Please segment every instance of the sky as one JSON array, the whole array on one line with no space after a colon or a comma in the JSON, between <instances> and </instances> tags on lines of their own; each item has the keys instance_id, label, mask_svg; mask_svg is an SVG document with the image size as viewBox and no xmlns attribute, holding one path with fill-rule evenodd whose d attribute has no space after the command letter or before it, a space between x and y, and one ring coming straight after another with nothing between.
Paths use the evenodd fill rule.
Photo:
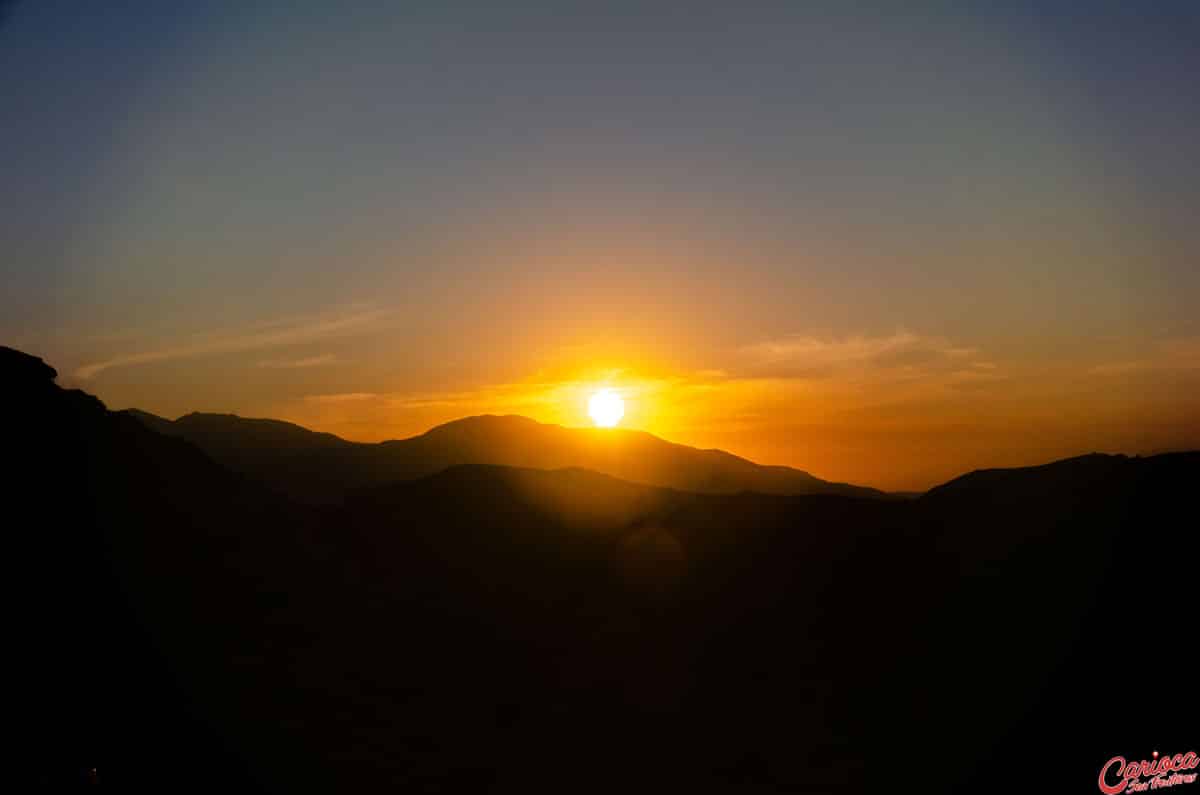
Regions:
<instances>
[{"instance_id":1,"label":"sky","mask_svg":"<svg viewBox=\"0 0 1200 795\"><path fill-rule=\"evenodd\" d=\"M0 177L4 199L0 222L0 341L43 357L60 371L59 383L93 392L113 408L139 407L171 418L195 410L277 417L358 440L401 438L472 413L517 413L566 425L585 425L587 396L608 386L626 399L625 426L834 479L893 489L922 489L974 468L1032 464L1091 451L1137 454L1200 447L1200 44L1200 6L1195 3L608 3L314 2L18 2L0 5Z\"/></svg>"}]
</instances>

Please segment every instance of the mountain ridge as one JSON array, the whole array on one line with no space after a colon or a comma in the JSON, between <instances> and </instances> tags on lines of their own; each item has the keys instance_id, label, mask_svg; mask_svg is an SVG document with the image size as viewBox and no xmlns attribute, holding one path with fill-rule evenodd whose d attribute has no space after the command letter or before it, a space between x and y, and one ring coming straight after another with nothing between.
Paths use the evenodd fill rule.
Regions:
<instances>
[{"instance_id":1,"label":"mountain ridge","mask_svg":"<svg viewBox=\"0 0 1200 795\"><path fill-rule=\"evenodd\" d=\"M0 349L6 440L18 463L5 502L17 588L32 604L15 611L16 721L31 742L15 775L59 782L97 768L119 787L180 779L180 751L203 759L187 780L215 787L246 780L262 791L423 791L560 792L568 779L581 792L645 791L874 792L896 787L896 773L933 748L944 762L929 792L1003 792L1012 780L995 772L1014 758L1028 759L1021 773L1050 789L1075 790L1117 749L1152 747L1191 736L1194 710L1187 693L1152 721L1112 721L1110 691L1148 681L1189 682L1196 658L1167 635L1169 654L1112 652L1161 649L1125 643L1129 628L1196 603L1192 576L1199 541L1187 522L1200 453L1139 457L1091 455L1035 467L969 473L926 498L900 501L820 495L702 494L634 484L580 468L553 471L474 464L354 492L334 506L303 506L222 465L186 439L172 438L80 391L59 388L48 365ZM293 431L269 423L252 426L265 433Z\"/></svg>"},{"instance_id":2,"label":"mountain ridge","mask_svg":"<svg viewBox=\"0 0 1200 795\"><path fill-rule=\"evenodd\" d=\"M222 464L263 481L305 502L336 502L353 489L427 475L458 464L489 464L550 470L579 467L635 483L703 493L828 494L880 498L889 496L878 489L820 479L803 470L779 465L761 465L723 450L694 448L633 429L574 428L540 422L520 415L477 415L446 422L413 437L372 443L356 442L280 420L241 417L237 415L193 412L172 421L137 409L123 411L155 431L189 440Z\"/></svg>"}]
</instances>

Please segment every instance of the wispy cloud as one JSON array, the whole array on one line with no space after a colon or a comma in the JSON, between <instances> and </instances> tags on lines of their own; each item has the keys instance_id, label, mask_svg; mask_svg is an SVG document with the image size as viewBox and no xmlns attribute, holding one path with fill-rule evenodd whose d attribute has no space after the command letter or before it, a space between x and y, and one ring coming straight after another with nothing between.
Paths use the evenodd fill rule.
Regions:
<instances>
[{"instance_id":1,"label":"wispy cloud","mask_svg":"<svg viewBox=\"0 0 1200 795\"><path fill-rule=\"evenodd\" d=\"M358 402L373 400L380 398L380 394L369 392L353 392L349 393L338 393L311 395L306 396L304 400L311 403L335 403Z\"/></svg>"},{"instance_id":2,"label":"wispy cloud","mask_svg":"<svg viewBox=\"0 0 1200 795\"><path fill-rule=\"evenodd\" d=\"M200 336L189 341L163 347L117 355L79 367L74 374L79 380L89 380L102 372L113 368L147 364L202 356L262 350L309 342L364 331L380 322L386 315L384 311L359 309L348 313L324 315L278 322L271 322L233 331L225 331Z\"/></svg>"},{"instance_id":3,"label":"wispy cloud","mask_svg":"<svg viewBox=\"0 0 1200 795\"><path fill-rule=\"evenodd\" d=\"M802 335L792 335L748 345L741 349L744 370L749 375L787 379L819 379L848 377L886 377L905 380L935 375L961 381L999 378L998 369L994 363L982 360L976 348L959 345L940 337L923 335L906 330L899 330L889 335L877 336L857 335L840 338L824 338Z\"/></svg>"},{"instance_id":4,"label":"wispy cloud","mask_svg":"<svg viewBox=\"0 0 1200 795\"><path fill-rule=\"evenodd\" d=\"M1122 376L1139 374L1154 371L1183 371L1200 370L1200 337L1184 337L1157 341L1147 346L1138 356L1104 363L1092 367L1089 371L1090 375L1103 376Z\"/></svg>"},{"instance_id":5,"label":"wispy cloud","mask_svg":"<svg viewBox=\"0 0 1200 795\"><path fill-rule=\"evenodd\" d=\"M319 355L296 359L277 359L265 360L258 363L258 367L270 369L293 369L315 367L334 363L337 357L333 354Z\"/></svg>"}]
</instances>

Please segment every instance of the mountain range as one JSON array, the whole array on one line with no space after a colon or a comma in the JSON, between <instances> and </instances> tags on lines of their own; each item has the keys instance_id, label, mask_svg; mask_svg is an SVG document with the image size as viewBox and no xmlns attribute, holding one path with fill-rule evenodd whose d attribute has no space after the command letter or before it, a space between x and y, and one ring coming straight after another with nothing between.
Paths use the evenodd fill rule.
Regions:
<instances>
[{"instance_id":1,"label":"mountain range","mask_svg":"<svg viewBox=\"0 0 1200 795\"><path fill-rule=\"evenodd\" d=\"M0 347L0 415L10 466L3 503L8 581L15 596L9 627L11 761L4 775L20 791L98 780L115 787L282 792L881 792L1089 791L1107 758L1191 750L1195 737L1194 579L1200 543L1191 520L1200 452L1142 457L1090 455L1037 467L973 472L910 500L827 494L703 493L631 482L578 467L549 469L469 462L415 477L340 485L340 499L296 500L286 483L230 468L204 446L55 383L55 370L35 357ZM282 426L265 427L338 449L348 443Z\"/></svg>"},{"instance_id":2,"label":"mountain range","mask_svg":"<svg viewBox=\"0 0 1200 795\"><path fill-rule=\"evenodd\" d=\"M443 424L413 438L370 444L353 442L278 420L242 418L231 414L191 413L172 421L137 409L125 411L153 430L190 441L222 465L255 478L292 497L308 502L337 502L352 490L398 480L421 477L461 464L483 464L542 469L583 468L632 482L703 493L824 494L884 498L884 492L869 488L825 481L801 470L780 466L762 466L720 450L702 450L669 442L644 432L620 429L580 429L540 423L522 416L475 416Z\"/></svg>"}]
</instances>

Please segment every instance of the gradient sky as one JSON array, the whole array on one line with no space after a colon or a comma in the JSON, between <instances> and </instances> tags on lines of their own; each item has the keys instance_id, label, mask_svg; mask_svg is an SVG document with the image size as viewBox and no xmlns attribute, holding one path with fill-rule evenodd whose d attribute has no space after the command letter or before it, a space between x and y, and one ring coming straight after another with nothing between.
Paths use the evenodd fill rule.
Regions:
<instances>
[{"instance_id":1,"label":"gradient sky","mask_svg":"<svg viewBox=\"0 0 1200 795\"><path fill-rule=\"evenodd\" d=\"M68 3L42 0L8 4L0 17L2 175L0 341L48 359L65 385L84 387L114 408L134 406L172 417L195 409L280 417L358 440L404 437L465 414L516 413L570 425L586 424L586 395L605 383L625 393L628 426L837 479L896 489L920 489L975 467L1027 464L1094 450L1139 453L1200 446L1200 3L1082 3L745 4L361 2Z\"/></svg>"}]
</instances>

